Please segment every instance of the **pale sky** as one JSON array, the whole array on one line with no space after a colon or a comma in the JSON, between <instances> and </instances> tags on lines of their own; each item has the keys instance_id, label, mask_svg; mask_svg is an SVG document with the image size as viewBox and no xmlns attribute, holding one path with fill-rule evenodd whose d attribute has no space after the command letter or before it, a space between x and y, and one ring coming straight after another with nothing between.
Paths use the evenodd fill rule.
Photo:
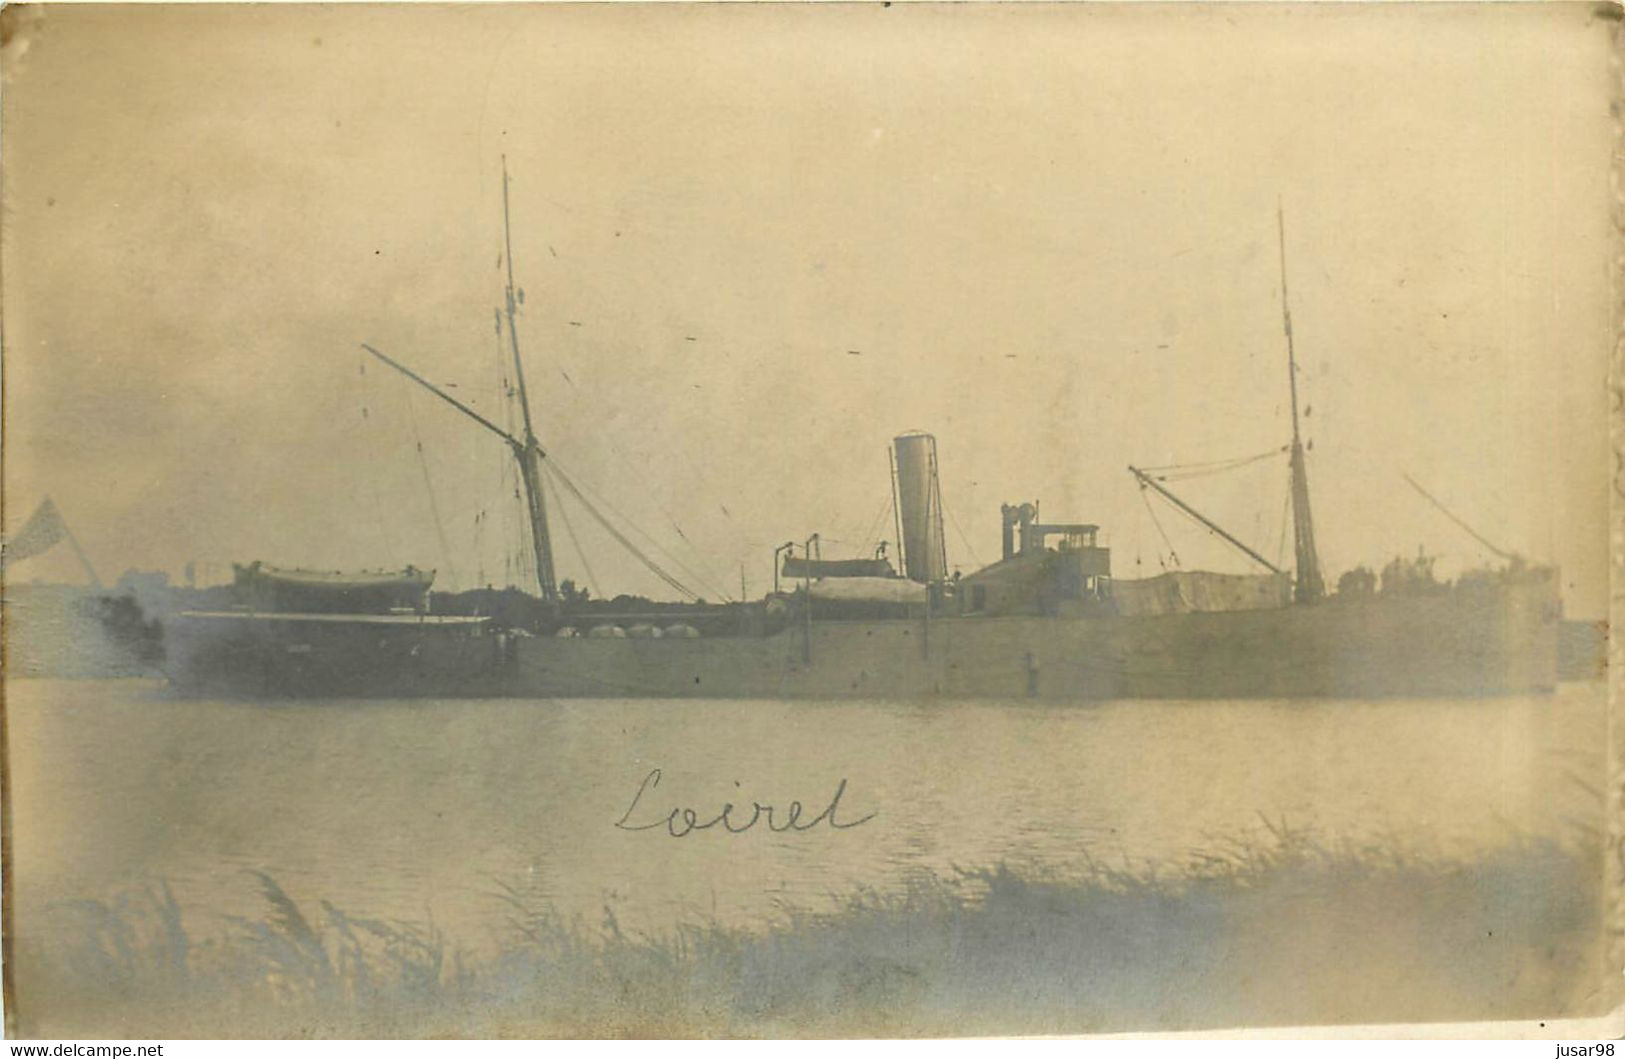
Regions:
<instances>
[{"instance_id":1,"label":"pale sky","mask_svg":"<svg viewBox=\"0 0 1625 1059\"><path fill-rule=\"evenodd\" d=\"M325 568L433 566L444 589L499 582L519 524L502 443L361 354L374 343L500 421L501 155L509 156L527 374L542 442L566 469L691 570L708 597L769 586L773 545L821 531L828 555L856 553L890 530L886 445L893 433L926 428L939 438L950 563L967 570L998 557L1000 502L1040 499L1046 519L1100 523L1120 577L1157 573L1164 545L1124 465L1192 463L1259 454L1289 439L1275 210L1282 203L1317 529L1328 576L1425 547L1453 571L1488 554L1405 485L1407 471L1500 546L1562 565L1570 614L1601 617L1606 596L1610 24L1575 6L1106 7L898 6L62 7L23 12L4 59L5 528L51 494L103 574L249 559ZM1181 486L1184 496L1270 557L1280 553L1285 459ZM565 501L600 592L667 592ZM1156 512L1186 566L1245 571L1242 560L1163 507ZM554 519L559 576L588 580L562 519ZM69 554L18 564L13 577L77 577Z\"/></svg>"}]
</instances>

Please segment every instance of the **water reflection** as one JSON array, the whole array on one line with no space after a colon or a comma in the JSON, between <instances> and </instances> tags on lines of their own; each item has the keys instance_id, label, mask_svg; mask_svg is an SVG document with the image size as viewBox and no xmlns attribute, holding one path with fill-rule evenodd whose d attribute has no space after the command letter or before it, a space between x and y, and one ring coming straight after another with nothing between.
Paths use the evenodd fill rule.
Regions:
<instances>
[{"instance_id":1,"label":"water reflection","mask_svg":"<svg viewBox=\"0 0 1625 1059\"><path fill-rule=\"evenodd\" d=\"M17 681L9 684L20 935L49 900L68 894L106 896L144 880L166 878L192 918L255 911L246 869L269 870L298 901L322 898L367 915L433 920L464 943L478 947L503 929L497 881L596 923L609 903L623 926L656 930L685 915L745 924L862 887L899 888L915 873L1000 862L1065 872L1092 861L1164 863L1258 830L1264 817L1351 841L1391 837L1437 850L1470 852L1502 843L1511 833L1554 834L1570 819L1600 821L1593 792L1602 789L1603 685L1569 685L1547 698L1410 702L1131 702L1060 708L1022 705L645 701L483 701L248 704L173 700L144 682ZM877 814L860 828L726 834L721 827L675 840L662 829L633 832L614 827L645 777L660 768L660 807L802 802L810 820L844 777L843 820Z\"/></svg>"}]
</instances>

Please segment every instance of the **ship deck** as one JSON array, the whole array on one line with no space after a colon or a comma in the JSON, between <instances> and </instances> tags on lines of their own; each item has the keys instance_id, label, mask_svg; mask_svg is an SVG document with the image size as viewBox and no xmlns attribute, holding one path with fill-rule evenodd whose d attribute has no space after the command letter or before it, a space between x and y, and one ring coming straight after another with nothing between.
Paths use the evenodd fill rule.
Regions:
<instances>
[{"instance_id":1,"label":"ship deck","mask_svg":"<svg viewBox=\"0 0 1625 1059\"><path fill-rule=\"evenodd\" d=\"M413 626L468 626L488 623L491 619L486 616L396 614L358 614L302 612L191 611L183 611L178 616L184 618L250 622L321 623Z\"/></svg>"}]
</instances>

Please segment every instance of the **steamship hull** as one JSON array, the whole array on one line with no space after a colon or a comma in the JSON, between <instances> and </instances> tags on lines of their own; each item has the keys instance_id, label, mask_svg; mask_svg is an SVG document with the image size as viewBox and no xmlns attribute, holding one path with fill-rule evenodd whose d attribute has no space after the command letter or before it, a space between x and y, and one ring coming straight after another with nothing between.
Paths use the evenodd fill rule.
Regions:
<instances>
[{"instance_id":1,"label":"steamship hull","mask_svg":"<svg viewBox=\"0 0 1625 1059\"><path fill-rule=\"evenodd\" d=\"M504 693L513 670L510 637L487 630L485 619L441 618L411 615L300 613L182 612L165 624L166 670L171 686L182 695L266 698L476 696Z\"/></svg>"},{"instance_id":2,"label":"steamship hull","mask_svg":"<svg viewBox=\"0 0 1625 1059\"><path fill-rule=\"evenodd\" d=\"M1242 611L1090 617L980 616L793 622L775 634L653 639L509 636L475 623L361 615L180 615L166 630L171 681L180 693L264 697L737 698L1092 702L1119 699L1379 698L1543 693L1558 684L1560 612L1551 581L1464 591Z\"/></svg>"},{"instance_id":3,"label":"steamship hull","mask_svg":"<svg viewBox=\"0 0 1625 1059\"><path fill-rule=\"evenodd\" d=\"M929 620L818 621L765 636L698 639L527 639L518 641L510 693L529 697L1036 700L1060 702L1169 698L1192 699L1448 696L1550 692L1557 683L1559 608L1550 582L1481 591L1336 602L1267 610L1103 617L954 617Z\"/></svg>"}]
</instances>

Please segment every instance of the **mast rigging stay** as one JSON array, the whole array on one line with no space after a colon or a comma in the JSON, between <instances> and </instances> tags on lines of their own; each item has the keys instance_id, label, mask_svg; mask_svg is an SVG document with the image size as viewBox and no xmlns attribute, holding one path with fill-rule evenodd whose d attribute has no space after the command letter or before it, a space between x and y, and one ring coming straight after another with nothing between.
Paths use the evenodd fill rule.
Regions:
<instances>
[{"instance_id":1,"label":"mast rigging stay","mask_svg":"<svg viewBox=\"0 0 1625 1059\"><path fill-rule=\"evenodd\" d=\"M1402 472L1404 479L1419 493L1443 514L1496 556L1510 563L1518 558L1515 554L1498 547L1475 530L1462 519L1451 511L1407 473Z\"/></svg>"}]
</instances>

